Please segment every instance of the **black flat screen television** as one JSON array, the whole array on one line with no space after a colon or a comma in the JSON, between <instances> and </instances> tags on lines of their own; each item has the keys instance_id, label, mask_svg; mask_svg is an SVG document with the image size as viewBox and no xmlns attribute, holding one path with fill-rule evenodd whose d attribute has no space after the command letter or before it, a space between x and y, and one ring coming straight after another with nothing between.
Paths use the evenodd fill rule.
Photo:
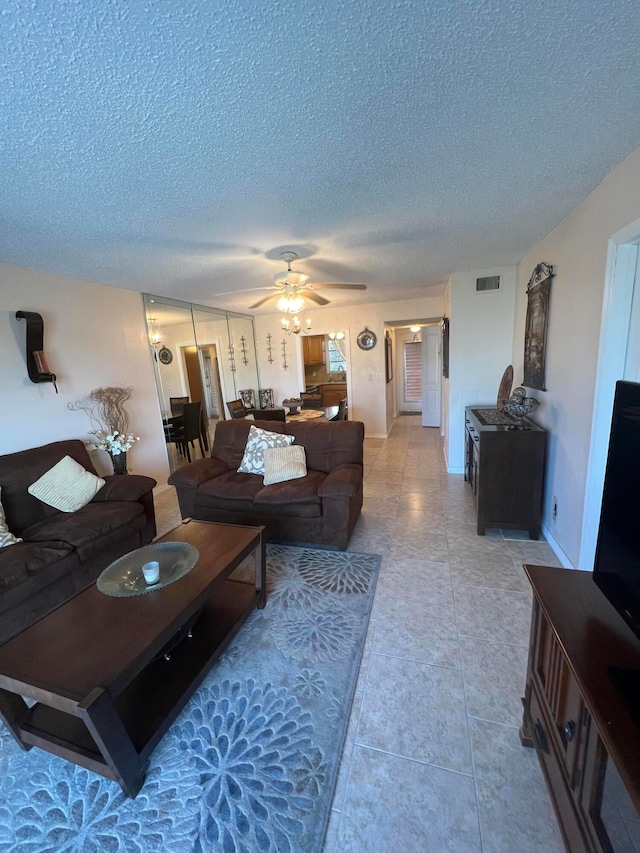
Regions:
<instances>
[{"instance_id":1,"label":"black flat screen television","mask_svg":"<svg viewBox=\"0 0 640 853\"><path fill-rule=\"evenodd\" d=\"M619 380L616 385L599 528L594 567L593 579L616 610L636 634L640 638L640 383ZM612 670L610 674L634 711L640 713L640 670Z\"/></svg>"}]
</instances>

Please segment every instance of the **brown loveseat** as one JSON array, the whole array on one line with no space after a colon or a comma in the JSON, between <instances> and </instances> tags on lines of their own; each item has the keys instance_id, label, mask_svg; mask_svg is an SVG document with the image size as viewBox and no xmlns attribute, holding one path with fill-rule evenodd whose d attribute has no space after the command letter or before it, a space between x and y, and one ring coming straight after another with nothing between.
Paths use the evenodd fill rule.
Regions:
<instances>
[{"instance_id":1,"label":"brown loveseat","mask_svg":"<svg viewBox=\"0 0 640 853\"><path fill-rule=\"evenodd\" d=\"M222 421L216 427L211 458L201 459L179 469L170 476L168 482L176 487L182 517L236 524L265 525L269 540L321 545L344 550L361 511L363 495L363 453L364 425L357 421L330 423L287 423L238 420ZM294 443L305 447L307 476L265 487L261 475L236 472L242 459L251 425L266 430L295 436Z\"/></svg>"},{"instance_id":2,"label":"brown loveseat","mask_svg":"<svg viewBox=\"0 0 640 853\"><path fill-rule=\"evenodd\" d=\"M106 482L90 503L75 512L59 512L28 493L27 488L65 456L70 456L92 473L96 473L84 443L79 440L70 440L0 456L0 496L9 530L25 541L0 548L0 642L3 642L91 584L109 563L126 553L150 542L156 534L152 489L157 482L147 476L104 476Z\"/></svg>"}]
</instances>

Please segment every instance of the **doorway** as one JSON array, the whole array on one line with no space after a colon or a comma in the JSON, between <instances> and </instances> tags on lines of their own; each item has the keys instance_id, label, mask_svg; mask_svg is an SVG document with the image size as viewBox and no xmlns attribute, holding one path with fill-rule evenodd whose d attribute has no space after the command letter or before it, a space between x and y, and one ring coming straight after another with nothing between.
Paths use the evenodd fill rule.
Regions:
<instances>
[{"instance_id":1,"label":"doorway","mask_svg":"<svg viewBox=\"0 0 640 853\"><path fill-rule=\"evenodd\" d=\"M439 317L412 321L388 321L385 326L393 328L395 353L394 357L395 369L393 396L387 398L387 406L395 405L395 411L399 414L421 414L422 427L441 427L441 343L442 335Z\"/></svg>"},{"instance_id":2,"label":"doorway","mask_svg":"<svg viewBox=\"0 0 640 853\"><path fill-rule=\"evenodd\" d=\"M611 237L607 258L601 327L590 446L582 526L579 565L585 569L594 564L609 438L615 383L619 379L640 380L640 354L638 342L640 334L640 219Z\"/></svg>"}]
</instances>

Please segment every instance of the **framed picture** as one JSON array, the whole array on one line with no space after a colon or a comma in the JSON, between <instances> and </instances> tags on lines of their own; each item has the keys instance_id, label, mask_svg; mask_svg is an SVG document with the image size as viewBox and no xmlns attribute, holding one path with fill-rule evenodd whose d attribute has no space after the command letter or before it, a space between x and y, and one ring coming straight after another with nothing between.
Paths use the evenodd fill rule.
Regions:
<instances>
[{"instance_id":1,"label":"framed picture","mask_svg":"<svg viewBox=\"0 0 640 853\"><path fill-rule=\"evenodd\" d=\"M525 330L524 357L524 377L522 385L542 391L546 390L545 383L545 363L549 300L551 280L553 276L553 267L547 264L541 263L536 266L527 287L527 308Z\"/></svg>"},{"instance_id":2,"label":"framed picture","mask_svg":"<svg viewBox=\"0 0 640 853\"><path fill-rule=\"evenodd\" d=\"M393 369L392 346L391 334L387 331L385 338L385 359L386 381L388 384L393 378Z\"/></svg>"},{"instance_id":3,"label":"framed picture","mask_svg":"<svg viewBox=\"0 0 640 853\"><path fill-rule=\"evenodd\" d=\"M440 324L442 332L442 374L444 378L449 378L449 318L443 317Z\"/></svg>"},{"instance_id":4,"label":"framed picture","mask_svg":"<svg viewBox=\"0 0 640 853\"><path fill-rule=\"evenodd\" d=\"M259 405L260 409L275 409L273 390L271 389L259 389L258 393L259 399Z\"/></svg>"},{"instance_id":5,"label":"framed picture","mask_svg":"<svg viewBox=\"0 0 640 853\"><path fill-rule=\"evenodd\" d=\"M255 393L253 389L245 389L243 390L238 391L239 398L243 401L245 408L256 408Z\"/></svg>"}]
</instances>

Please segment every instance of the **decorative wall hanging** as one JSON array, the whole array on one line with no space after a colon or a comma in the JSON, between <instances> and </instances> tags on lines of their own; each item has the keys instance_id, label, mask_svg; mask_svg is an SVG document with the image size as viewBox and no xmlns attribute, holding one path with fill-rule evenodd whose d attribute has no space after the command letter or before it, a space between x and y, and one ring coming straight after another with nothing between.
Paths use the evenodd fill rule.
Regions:
<instances>
[{"instance_id":1,"label":"decorative wall hanging","mask_svg":"<svg viewBox=\"0 0 640 853\"><path fill-rule=\"evenodd\" d=\"M442 332L442 374L444 378L449 378L449 331L450 323L448 317L443 317L440 324Z\"/></svg>"},{"instance_id":2,"label":"decorative wall hanging","mask_svg":"<svg viewBox=\"0 0 640 853\"><path fill-rule=\"evenodd\" d=\"M246 344L246 340L243 334L240 339L241 343L242 363L246 366L248 363Z\"/></svg>"},{"instance_id":3,"label":"decorative wall hanging","mask_svg":"<svg viewBox=\"0 0 640 853\"><path fill-rule=\"evenodd\" d=\"M159 350L157 356L158 359L162 364L167 365L171 364L173 359L173 355L170 349L163 345Z\"/></svg>"},{"instance_id":4,"label":"decorative wall hanging","mask_svg":"<svg viewBox=\"0 0 640 853\"><path fill-rule=\"evenodd\" d=\"M527 295L528 299L525 329L524 362L524 375L522 385L539 390L545 391L545 364L549 298L551 280L553 276L553 267L545 263L539 263L535 268L527 287Z\"/></svg>"},{"instance_id":5,"label":"decorative wall hanging","mask_svg":"<svg viewBox=\"0 0 640 853\"><path fill-rule=\"evenodd\" d=\"M282 346L283 369L286 370L288 369L287 357L286 352L286 341L283 337L281 346Z\"/></svg>"},{"instance_id":6,"label":"decorative wall hanging","mask_svg":"<svg viewBox=\"0 0 640 853\"><path fill-rule=\"evenodd\" d=\"M259 389L258 393L260 409L275 409L274 396L273 389Z\"/></svg>"},{"instance_id":7,"label":"decorative wall hanging","mask_svg":"<svg viewBox=\"0 0 640 853\"><path fill-rule=\"evenodd\" d=\"M270 333L267 333L267 348L268 356L267 360L269 364L272 364L274 360L272 354L272 337Z\"/></svg>"},{"instance_id":8,"label":"decorative wall hanging","mask_svg":"<svg viewBox=\"0 0 640 853\"><path fill-rule=\"evenodd\" d=\"M50 371L43 347L43 318L38 312L16 311L16 318L26 320L26 362L29 379L34 383L51 382L57 394L58 392L55 374Z\"/></svg>"},{"instance_id":9,"label":"decorative wall hanging","mask_svg":"<svg viewBox=\"0 0 640 853\"><path fill-rule=\"evenodd\" d=\"M235 358L235 354L234 347L232 342L230 342L228 348L229 359L230 365L230 371L235 373L236 369Z\"/></svg>"},{"instance_id":10,"label":"decorative wall hanging","mask_svg":"<svg viewBox=\"0 0 640 853\"><path fill-rule=\"evenodd\" d=\"M393 369L392 346L392 341L390 333L387 331L385 335L385 362L386 382L389 383L393 378Z\"/></svg>"},{"instance_id":11,"label":"decorative wall hanging","mask_svg":"<svg viewBox=\"0 0 640 853\"><path fill-rule=\"evenodd\" d=\"M509 365L505 370L500 383L497 396L496 409L502 413L505 402L510 398L514 374L512 365Z\"/></svg>"},{"instance_id":12,"label":"decorative wall hanging","mask_svg":"<svg viewBox=\"0 0 640 853\"><path fill-rule=\"evenodd\" d=\"M358 334L356 339L358 347L364 350L370 350L375 347L377 340L377 336L365 326L363 331Z\"/></svg>"}]
</instances>

